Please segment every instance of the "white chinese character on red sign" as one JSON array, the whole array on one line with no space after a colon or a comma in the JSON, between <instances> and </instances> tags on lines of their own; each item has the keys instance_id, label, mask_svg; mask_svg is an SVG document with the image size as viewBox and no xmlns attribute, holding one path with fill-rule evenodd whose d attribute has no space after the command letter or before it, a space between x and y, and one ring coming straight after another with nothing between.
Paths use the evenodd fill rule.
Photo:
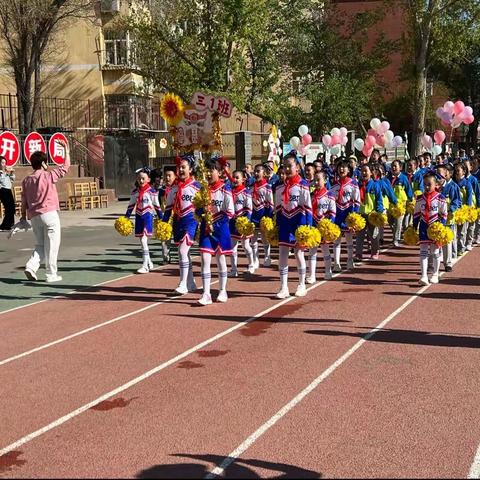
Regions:
<instances>
[{"instance_id":1,"label":"white chinese character on red sign","mask_svg":"<svg viewBox=\"0 0 480 480\"><path fill-rule=\"evenodd\" d=\"M54 143L54 152L53 156L56 157L66 158L65 157L65 149L63 145L57 140L55 140Z\"/></svg>"},{"instance_id":2,"label":"white chinese character on red sign","mask_svg":"<svg viewBox=\"0 0 480 480\"><path fill-rule=\"evenodd\" d=\"M2 138L2 143L0 149L0 155L6 158L7 160L12 161L14 157L15 153L16 146L15 141L7 138Z\"/></svg>"},{"instance_id":3,"label":"white chinese character on red sign","mask_svg":"<svg viewBox=\"0 0 480 480\"><path fill-rule=\"evenodd\" d=\"M29 155L31 156L34 152L38 151L42 151L42 144L41 140L37 139L31 139L28 143L28 147Z\"/></svg>"}]
</instances>

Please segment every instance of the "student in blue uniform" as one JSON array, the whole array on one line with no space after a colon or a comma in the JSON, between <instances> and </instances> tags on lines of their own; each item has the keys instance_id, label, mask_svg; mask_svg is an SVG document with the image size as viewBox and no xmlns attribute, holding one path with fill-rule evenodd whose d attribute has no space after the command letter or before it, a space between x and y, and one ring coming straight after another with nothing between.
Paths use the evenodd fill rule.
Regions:
<instances>
[{"instance_id":1,"label":"student in blue uniform","mask_svg":"<svg viewBox=\"0 0 480 480\"><path fill-rule=\"evenodd\" d=\"M439 282L440 248L427 236L427 230L430 225L437 221L445 225L447 217L447 204L444 196L436 191L437 184L437 180L434 173L427 173L424 177L424 193L418 196L416 200L413 223L415 229L419 228L420 253L421 276L419 283L423 285L435 284ZM433 257L433 272L429 281L427 274L429 254Z\"/></svg>"},{"instance_id":2,"label":"student in blue uniform","mask_svg":"<svg viewBox=\"0 0 480 480\"><path fill-rule=\"evenodd\" d=\"M472 173L474 166L474 162L471 160L465 160L466 172L466 179L470 182L472 189L472 207L480 207L480 184L476 177ZM480 219L478 219L474 222L470 222L467 227L466 246L466 250L471 251L473 247L474 242L478 235L478 232L480 228Z\"/></svg>"},{"instance_id":3,"label":"student in blue uniform","mask_svg":"<svg viewBox=\"0 0 480 480\"><path fill-rule=\"evenodd\" d=\"M295 233L299 225L312 225L312 209L309 188L307 182L301 178L295 153L289 153L282 159L286 177L285 183L277 188L275 195L275 207L279 238L279 267L281 286L276 298L289 298L288 281L288 257L290 248L294 246L299 276L299 283L295 295L301 297L306 295L305 279L306 275L306 266L303 247L296 244Z\"/></svg>"},{"instance_id":4,"label":"student in blue uniform","mask_svg":"<svg viewBox=\"0 0 480 480\"><path fill-rule=\"evenodd\" d=\"M220 177L222 168L214 159L209 159L205 164L211 200L210 208L212 215L212 224L210 227L203 219L200 228L200 233L199 244L201 254L203 293L198 302L202 305L208 305L212 303L210 290L211 280L211 262L212 256L216 257L219 274L219 293L216 301L224 303L228 300L227 289L226 291L228 271L227 273L226 255L232 255L232 246L229 225L229 220L234 217L234 207L232 193L230 187L223 182Z\"/></svg>"},{"instance_id":5,"label":"student in blue uniform","mask_svg":"<svg viewBox=\"0 0 480 480\"><path fill-rule=\"evenodd\" d=\"M385 174L384 164L378 163L373 165L374 171L374 176L376 181L379 182L381 188L384 208L385 211L388 211L390 204L397 205L398 201L392 186ZM379 227L379 240L381 246L384 242L384 226Z\"/></svg>"},{"instance_id":6,"label":"student in blue uniform","mask_svg":"<svg viewBox=\"0 0 480 480\"><path fill-rule=\"evenodd\" d=\"M455 174L454 179L460 189L462 200L462 204L469 206L473 206L473 191L471 183L466 179L467 168L464 162L457 162L454 166L454 170ZM457 226L457 255L462 256L465 252L467 244L467 236L469 224L466 221L465 223Z\"/></svg>"},{"instance_id":7,"label":"student in blue uniform","mask_svg":"<svg viewBox=\"0 0 480 480\"><path fill-rule=\"evenodd\" d=\"M158 198L158 192L150 184L150 169L144 168L137 173L136 182L137 186L132 192L125 216L129 219L135 209L135 236L140 238L142 248L143 264L136 272L140 274L148 273L154 267L150 257L148 243L148 238L152 236L153 232L153 222L155 213L162 220L162 213Z\"/></svg>"}]
</instances>

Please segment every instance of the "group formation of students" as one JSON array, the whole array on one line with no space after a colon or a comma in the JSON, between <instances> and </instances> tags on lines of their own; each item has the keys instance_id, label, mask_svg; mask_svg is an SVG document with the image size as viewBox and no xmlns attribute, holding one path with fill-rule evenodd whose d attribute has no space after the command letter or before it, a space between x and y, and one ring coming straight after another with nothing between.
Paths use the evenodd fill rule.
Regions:
<instances>
[{"instance_id":1,"label":"group formation of students","mask_svg":"<svg viewBox=\"0 0 480 480\"><path fill-rule=\"evenodd\" d=\"M446 272L451 270L453 260L480 243L480 221L458 225L452 220L454 212L463 205L475 206L480 194L478 162L476 158L450 159L442 155L438 156L433 164L429 152L404 163L396 159L388 165L386 156L375 150L370 158L363 158L359 164L355 156L334 158L329 165L320 156L315 162L302 165L294 151L285 155L276 173L272 161L231 172L222 159L215 157L205 160L212 220L211 225L202 220L199 224L193 199L201 187L195 176L195 160L192 155L179 158L176 167L166 167L163 177L145 168L138 172L136 187L133 191L126 213L128 219L135 209L135 235L141 239L143 262L137 273L148 273L153 267L149 254L148 237L153 235L154 215L173 226L173 240L178 247L180 279L176 292L181 295L197 290L193 272L190 249L197 237L201 254L201 273L203 292L198 302L203 305L211 304L211 262L214 255L218 266L219 290L216 301L227 302L227 278L239 276L238 251L241 244L248 261L246 274L254 274L260 265L260 241L263 248L263 267L271 266L271 247L260 226L263 217L274 217L278 233L280 287L276 297L283 299L290 295L288 287L288 258L293 250L297 264L298 284L295 295L301 297L307 294L306 285L317 281L317 253L319 248L323 257L325 281L332 278L332 272L341 272L342 236L345 240L347 255L346 269L351 270L364 259L364 243L368 238L370 259L377 260L383 240L383 227L377 227L367 222L370 212L386 213L393 235L393 247L401 245L403 230L411 224L419 232L421 276L420 284L438 283L440 263L443 259ZM295 233L300 225L316 226L324 218L340 227L341 235L333 243L322 242L319 247L308 249L297 244ZM441 249L427 235L428 226L437 221L447 225L454 231L454 240ZM389 206L416 200L414 213L394 217L389 214ZM346 224L349 213L358 213L366 219L366 228L355 233ZM241 235L236 229L236 218L244 216L256 226L251 235ZM163 242L164 259L168 258L169 242ZM231 268L229 273L226 258L230 256ZM431 275L428 279L429 261Z\"/></svg>"}]
</instances>

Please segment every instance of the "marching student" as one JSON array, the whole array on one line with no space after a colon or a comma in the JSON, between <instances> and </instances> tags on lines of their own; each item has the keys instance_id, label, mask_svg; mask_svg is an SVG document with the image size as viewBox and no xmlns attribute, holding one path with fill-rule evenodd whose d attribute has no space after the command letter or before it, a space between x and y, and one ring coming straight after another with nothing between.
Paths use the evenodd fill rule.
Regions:
<instances>
[{"instance_id":1,"label":"marching student","mask_svg":"<svg viewBox=\"0 0 480 480\"><path fill-rule=\"evenodd\" d=\"M315 189L311 195L312 203L313 226L316 226L323 219L327 219L334 223L335 219L336 207L335 198L326 188L327 176L324 171L315 172L314 178L315 184ZM325 280L329 280L332 278L331 259L330 245L322 239L321 247L324 261L325 272L324 275ZM316 281L316 271L318 247L310 248L309 255L309 275L305 281L309 284L314 284Z\"/></svg>"},{"instance_id":2,"label":"marching student","mask_svg":"<svg viewBox=\"0 0 480 480\"><path fill-rule=\"evenodd\" d=\"M209 192L211 200L210 206L212 217L212 224L208 225L204 218L201 223L199 243L201 255L201 262L203 293L198 302L202 305L208 305L212 303L210 290L211 282L211 264L212 256L216 257L219 276L219 292L216 301L224 303L228 300L227 288L227 273L226 255L232 255L232 246L229 227L229 221L235 214L232 194L230 186L220 179L222 168L213 158L205 162Z\"/></svg>"},{"instance_id":3,"label":"marching student","mask_svg":"<svg viewBox=\"0 0 480 480\"><path fill-rule=\"evenodd\" d=\"M445 225L447 217L447 204L444 196L436 191L437 184L437 180L434 173L427 173L424 177L424 193L418 196L416 200L413 223L414 230L419 227L420 254L421 276L418 284L423 285L435 284L439 282L440 249L433 241L429 239L427 232L429 226L435 222L438 221ZM427 273L429 254L433 259L433 272L429 281Z\"/></svg>"},{"instance_id":4,"label":"marching student","mask_svg":"<svg viewBox=\"0 0 480 480\"><path fill-rule=\"evenodd\" d=\"M347 269L354 269L353 250L353 233L346 225L346 219L349 213L355 213L359 211L360 203L360 196L358 183L349 176L352 174L350 165L347 160L342 160L336 166L336 171L339 181L331 188L331 193L335 199L336 203L336 209L335 222L341 229L346 241L347 249ZM342 235L334 242L334 255L335 259L334 263L333 272L341 272L342 268L340 263L341 249L341 243Z\"/></svg>"},{"instance_id":5,"label":"marching student","mask_svg":"<svg viewBox=\"0 0 480 480\"><path fill-rule=\"evenodd\" d=\"M265 177L266 173L264 165L258 164L254 170L255 181L252 190L252 215L251 220L255 225L255 231L252 240L252 245L255 269L259 268L259 249L258 242L260 236L262 241L264 252L264 266L268 268L271 264L270 250L270 245L265 237L261 232L259 227L262 216L273 217L273 195L272 190Z\"/></svg>"},{"instance_id":6,"label":"marching student","mask_svg":"<svg viewBox=\"0 0 480 480\"><path fill-rule=\"evenodd\" d=\"M166 205L166 201L169 193L171 189L176 181L176 166L166 166L164 169L164 180L161 186L158 188L159 194L158 193L161 208L164 210ZM163 263L170 263L170 246L171 240L166 242L162 242L162 249Z\"/></svg>"},{"instance_id":7,"label":"marching student","mask_svg":"<svg viewBox=\"0 0 480 480\"><path fill-rule=\"evenodd\" d=\"M476 177L472 173L474 166L474 161L466 159L468 160L465 160L466 172L465 178L469 181L472 188L472 206L476 207L480 206L480 184ZM477 236L477 233L480 227L480 219L476 218L478 219L474 222L468 223L466 239L466 250L471 251L473 248L473 243Z\"/></svg>"},{"instance_id":8,"label":"marching student","mask_svg":"<svg viewBox=\"0 0 480 480\"><path fill-rule=\"evenodd\" d=\"M381 184L373 179L372 165L368 164L362 165L362 183L360 186L360 204L359 213L366 219L366 228L357 233L356 242L356 260L361 261L363 256L363 251L365 236L366 234L370 242L371 254L370 258L375 260L379 258L379 228L371 224L368 220L368 215L373 212L384 213L384 208Z\"/></svg>"},{"instance_id":9,"label":"marching student","mask_svg":"<svg viewBox=\"0 0 480 480\"><path fill-rule=\"evenodd\" d=\"M244 172L236 169L233 173L233 188L232 190L235 214L234 218L230 219L230 230L232 239L234 242L231 259L232 268L229 276L234 277L238 277L238 246L240 241L248 259L248 273L255 273L255 265L253 257L253 251L250 242L251 236L243 236L236 230L236 218L244 216L250 221L252 213L252 198L250 190L246 188L245 183L246 180Z\"/></svg>"},{"instance_id":10,"label":"marching student","mask_svg":"<svg viewBox=\"0 0 480 480\"><path fill-rule=\"evenodd\" d=\"M452 271L452 259L457 257L457 249L456 226L454 220L454 213L462 206L461 193L457 184L452 180L453 168L450 164L442 164L437 166L439 191L445 198L447 205L447 219L446 224L453 232L454 236L453 241L442 247L443 253L443 261L446 273Z\"/></svg>"},{"instance_id":11,"label":"marching student","mask_svg":"<svg viewBox=\"0 0 480 480\"><path fill-rule=\"evenodd\" d=\"M135 236L139 238L141 243L143 261L142 265L136 272L142 274L148 273L154 267L150 257L148 243L148 238L153 235L153 226L154 214L156 213L159 219L162 219L162 213L159 202L157 190L150 185L150 169L146 167L137 172L136 183L137 187L132 192L125 216L128 219L135 209Z\"/></svg>"},{"instance_id":12,"label":"marching student","mask_svg":"<svg viewBox=\"0 0 480 480\"><path fill-rule=\"evenodd\" d=\"M180 278L179 286L174 290L181 295L197 290L193 275L192 264L190 249L193 244L198 224L194 214L193 198L200 189L200 184L193 179L194 169L194 157L189 155L185 155L178 160L178 180L172 185L167 197L166 206L164 216L164 221L168 222L172 214L173 220L172 224L174 241L178 247L179 256Z\"/></svg>"},{"instance_id":13,"label":"marching student","mask_svg":"<svg viewBox=\"0 0 480 480\"><path fill-rule=\"evenodd\" d=\"M471 183L466 179L467 168L464 162L457 162L454 166L454 170L455 174L454 179L460 189L462 200L462 204L469 206L473 206L473 191ZM460 225L457 225L457 256L462 256L465 252L467 245L467 235L469 224L466 222Z\"/></svg>"},{"instance_id":14,"label":"marching student","mask_svg":"<svg viewBox=\"0 0 480 480\"><path fill-rule=\"evenodd\" d=\"M290 248L294 246L299 278L299 283L295 295L301 297L306 295L305 279L306 275L306 266L303 246L297 245L295 237L296 230L300 225L312 225L312 209L308 183L299 175L299 167L295 152L291 152L284 157L283 162L286 178L285 183L278 186L275 195L275 207L279 238L279 268L281 287L276 297L283 299L290 296L288 285L288 257Z\"/></svg>"},{"instance_id":15,"label":"marching student","mask_svg":"<svg viewBox=\"0 0 480 480\"><path fill-rule=\"evenodd\" d=\"M379 182L382 193L383 202L384 210L387 211L390 205L390 204L397 205L398 201L392 186L389 180L385 175L385 169L384 164L378 163L373 165L375 181ZM379 227L379 241L380 245L383 245L384 239L384 226Z\"/></svg>"}]
</instances>

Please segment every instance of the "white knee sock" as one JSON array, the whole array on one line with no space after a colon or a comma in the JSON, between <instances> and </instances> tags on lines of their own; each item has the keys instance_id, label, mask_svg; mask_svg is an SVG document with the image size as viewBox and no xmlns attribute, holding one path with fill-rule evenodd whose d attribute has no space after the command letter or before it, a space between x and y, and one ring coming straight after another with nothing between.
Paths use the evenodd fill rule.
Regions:
<instances>
[{"instance_id":1,"label":"white knee sock","mask_svg":"<svg viewBox=\"0 0 480 480\"><path fill-rule=\"evenodd\" d=\"M202 252L201 260L202 260L201 270L203 289L204 294L210 294L211 276L211 254Z\"/></svg>"},{"instance_id":2,"label":"white knee sock","mask_svg":"<svg viewBox=\"0 0 480 480\"><path fill-rule=\"evenodd\" d=\"M279 269L281 285L281 290L288 290L288 259L289 247L281 245L279 248Z\"/></svg>"},{"instance_id":3,"label":"white knee sock","mask_svg":"<svg viewBox=\"0 0 480 480\"><path fill-rule=\"evenodd\" d=\"M322 247L322 252L324 261L325 273L331 273L331 258L330 249L328 244L322 244L321 249Z\"/></svg>"},{"instance_id":4,"label":"white knee sock","mask_svg":"<svg viewBox=\"0 0 480 480\"><path fill-rule=\"evenodd\" d=\"M309 250L309 276L312 278L316 278L317 255L317 253L318 249L319 248L315 247Z\"/></svg>"},{"instance_id":5,"label":"white knee sock","mask_svg":"<svg viewBox=\"0 0 480 480\"><path fill-rule=\"evenodd\" d=\"M143 266L147 269L150 261L149 249L148 244L148 237L145 235L139 238L142 246L142 248Z\"/></svg>"},{"instance_id":6,"label":"white knee sock","mask_svg":"<svg viewBox=\"0 0 480 480\"><path fill-rule=\"evenodd\" d=\"M191 263L191 259L189 253L190 247L185 240L179 245L179 255L180 277L180 284L187 287L187 281L189 273Z\"/></svg>"},{"instance_id":7,"label":"white knee sock","mask_svg":"<svg viewBox=\"0 0 480 480\"><path fill-rule=\"evenodd\" d=\"M238 267L238 247L239 241L237 240L232 240L235 242L232 250L231 259L231 267L232 271L237 271Z\"/></svg>"},{"instance_id":8,"label":"white knee sock","mask_svg":"<svg viewBox=\"0 0 480 480\"><path fill-rule=\"evenodd\" d=\"M306 269L306 265L304 251L305 250L301 249L295 248L295 253L297 262L297 266L299 277L299 285L305 286Z\"/></svg>"},{"instance_id":9,"label":"white knee sock","mask_svg":"<svg viewBox=\"0 0 480 480\"><path fill-rule=\"evenodd\" d=\"M336 240L334 244L334 248L335 264L339 265L340 263L341 249L341 245L342 237L340 234L340 237Z\"/></svg>"},{"instance_id":10,"label":"white knee sock","mask_svg":"<svg viewBox=\"0 0 480 480\"><path fill-rule=\"evenodd\" d=\"M433 275L438 275L439 272L441 251L435 244L431 244L430 249L432 258L433 266Z\"/></svg>"},{"instance_id":11,"label":"white knee sock","mask_svg":"<svg viewBox=\"0 0 480 480\"><path fill-rule=\"evenodd\" d=\"M353 262L353 252L354 248L353 243L353 233L351 232L346 232L345 235L347 246L347 252L348 260L349 262Z\"/></svg>"},{"instance_id":12,"label":"white knee sock","mask_svg":"<svg viewBox=\"0 0 480 480\"><path fill-rule=\"evenodd\" d=\"M429 248L428 244L420 244L420 256L421 276L423 277L427 277L428 264Z\"/></svg>"},{"instance_id":13,"label":"white knee sock","mask_svg":"<svg viewBox=\"0 0 480 480\"><path fill-rule=\"evenodd\" d=\"M250 244L250 239L248 238L242 240L242 245L246 253L248 259L249 265L250 266L252 266L254 262L253 250Z\"/></svg>"},{"instance_id":14,"label":"white knee sock","mask_svg":"<svg viewBox=\"0 0 480 480\"><path fill-rule=\"evenodd\" d=\"M221 255L217 254L216 256L218 269L219 273L219 291L226 290L228 275L227 268L226 259L225 255Z\"/></svg>"}]
</instances>

